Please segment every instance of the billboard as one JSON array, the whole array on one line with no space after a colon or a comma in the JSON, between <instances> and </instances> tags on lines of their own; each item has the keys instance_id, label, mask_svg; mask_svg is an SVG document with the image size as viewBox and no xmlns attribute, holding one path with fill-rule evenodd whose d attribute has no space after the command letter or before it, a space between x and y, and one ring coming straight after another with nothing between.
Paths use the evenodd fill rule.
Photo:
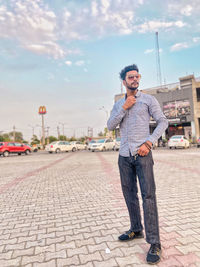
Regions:
<instances>
[{"instance_id":1,"label":"billboard","mask_svg":"<svg viewBox=\"0 0 200 267\"><path fill-rule=\"evenodd\" d=\"M190 104L189 100L185 99L186 100L178 100L170 102L167 102L163 103L163 112L166 117L166 118L171 119L179 118L184 117L187 115L190 115L191 110L190 108Z\"/></svg>"}]
</instances>

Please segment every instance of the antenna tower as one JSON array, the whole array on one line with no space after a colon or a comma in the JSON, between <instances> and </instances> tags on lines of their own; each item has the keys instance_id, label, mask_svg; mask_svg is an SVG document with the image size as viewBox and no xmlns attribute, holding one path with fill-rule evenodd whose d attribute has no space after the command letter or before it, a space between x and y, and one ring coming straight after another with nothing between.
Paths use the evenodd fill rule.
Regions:
<instances>
[{"instance_id":1,"label":"antenna tower","mask_svg":"<svg viewBox=\"0 0 200 267\"><path fill-rule=\"evenodd\" d=\"M159 43L158 36L158 32L156 32L156 58L157 74L157 80L158 84L162 87L162 78L161 71L160 56Z\"/></svg>"}]
</instances>

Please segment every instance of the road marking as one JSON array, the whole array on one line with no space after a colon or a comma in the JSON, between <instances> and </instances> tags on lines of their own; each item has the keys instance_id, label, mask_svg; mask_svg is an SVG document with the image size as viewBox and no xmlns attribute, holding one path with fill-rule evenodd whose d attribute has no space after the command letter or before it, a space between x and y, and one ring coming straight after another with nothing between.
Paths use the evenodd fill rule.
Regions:
<instances>
[{"instance_id":1,"label":"road marking","mask_svg":"<svg viewBox=\"0 0 200 267\"><path fill-rule=\"evenodd\" d=\"M15 186L19 183L32 176L38 173L39 172L40 172L53 166L61 162L67 158L68 158L74 155L75 154L71 154L69 155L68 155L55 161L44 166L29 172L22 176L23 177L16 178L12 181L6 184L1 187L0 188L0 194L13 187L14 186Z\"/></svg>"}]
</instances>

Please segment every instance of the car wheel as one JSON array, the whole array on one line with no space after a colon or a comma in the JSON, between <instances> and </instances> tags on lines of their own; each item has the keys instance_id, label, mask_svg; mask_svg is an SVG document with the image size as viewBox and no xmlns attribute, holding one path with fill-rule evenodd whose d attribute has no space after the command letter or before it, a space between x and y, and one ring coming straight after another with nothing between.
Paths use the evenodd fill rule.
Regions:
<instances>
[{"instance_id":1,"label":"car wheel","mask_svg":"<svg viewBox=\"0 0 200 267\"><path fill-rule=\"evenodd\" d=\"M75 152L76 150L76 148L74 146L72 149L72 152Z\"/></svg>"},{"instance_id":2,"label":"car wheel","mask_svg":"<svg viewBox=\"0 0 200 267\"><path fill-rule=\"evenodd\" d=\"M102 150L104 153L106 150L106 148L104 146Z\"/></svg>"},{"instance_id":3,"label":"car wheel","mask_svg":"<svg viewBox=\"0 0 200 267\"><path fill-rule=\"evenodd\" d=\"M172 147L169 147L169 149L172 149Z\"/></svg>"},{"instance_id":4,"label":"car wheel","mask_svg":"<svg viewBox=\"0 0 200 267\"><path fill-rule=\"evenodd\" d=\"M25 153L27 155L29 155L31 153L30 150L26 150Z\"/></svg>"},{"instance_id":5,"label":"car wheel","mask_svg":"<svg viewBox=\"0 0 200 267\"><path fill-rule=\"evenodd\" d=\"M18 153L19 157L21 154L22 153Z\"/></svg>"},{"instance_id":6,"label":"car wheel","mask_svg":"<svg viewBox=\"0 0 200 267\"><path fill-rule=\"evenodd\" d=\"M58 147L55 152L58 153L62 152L61 151Z\"/></svg>"},{"instance_id":7,"label":"car wheel","mask_svg":"<svg viewBox=\"0 0 200 267\"><path fill-rule=\"evenodd\" d=\"M50 154L52 154L52 151L49 151Z\"/></svg>"},{"instance_id":8,"label":"car wheel","mask_svg":"<svg viewBox=\"0 0 200 267\"><path fill-rule=\"evenodd\" d=\"M94 150L91 151L94 152Z\"/></svg>"},{"instance_id":9,"label":"car wheel","mask_svg":"<svg viewBox=\"0 0 200 267\"><path fill-rule=\"evenodd\" d=\"M9 151L4 151L3 154L4 157L8 157L9 155Z\"/></svg>"}]
</instances>

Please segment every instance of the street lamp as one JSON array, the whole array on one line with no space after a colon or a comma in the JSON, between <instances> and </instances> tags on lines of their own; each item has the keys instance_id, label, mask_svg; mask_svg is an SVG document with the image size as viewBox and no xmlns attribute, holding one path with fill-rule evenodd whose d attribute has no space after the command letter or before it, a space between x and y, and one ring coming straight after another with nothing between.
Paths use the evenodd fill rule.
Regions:
<instances>
[{"instance_id":1,"label":"street lamp","mask_svg":"<svg viewBox=\"0 0 200 267\"><path fill-rule=\"evenodd\" d=\"M108 112L103 105L101 108L98 109L101 110L105 111L106 115L106 120L108 120Z\"/></svg>"}]
</instances>

